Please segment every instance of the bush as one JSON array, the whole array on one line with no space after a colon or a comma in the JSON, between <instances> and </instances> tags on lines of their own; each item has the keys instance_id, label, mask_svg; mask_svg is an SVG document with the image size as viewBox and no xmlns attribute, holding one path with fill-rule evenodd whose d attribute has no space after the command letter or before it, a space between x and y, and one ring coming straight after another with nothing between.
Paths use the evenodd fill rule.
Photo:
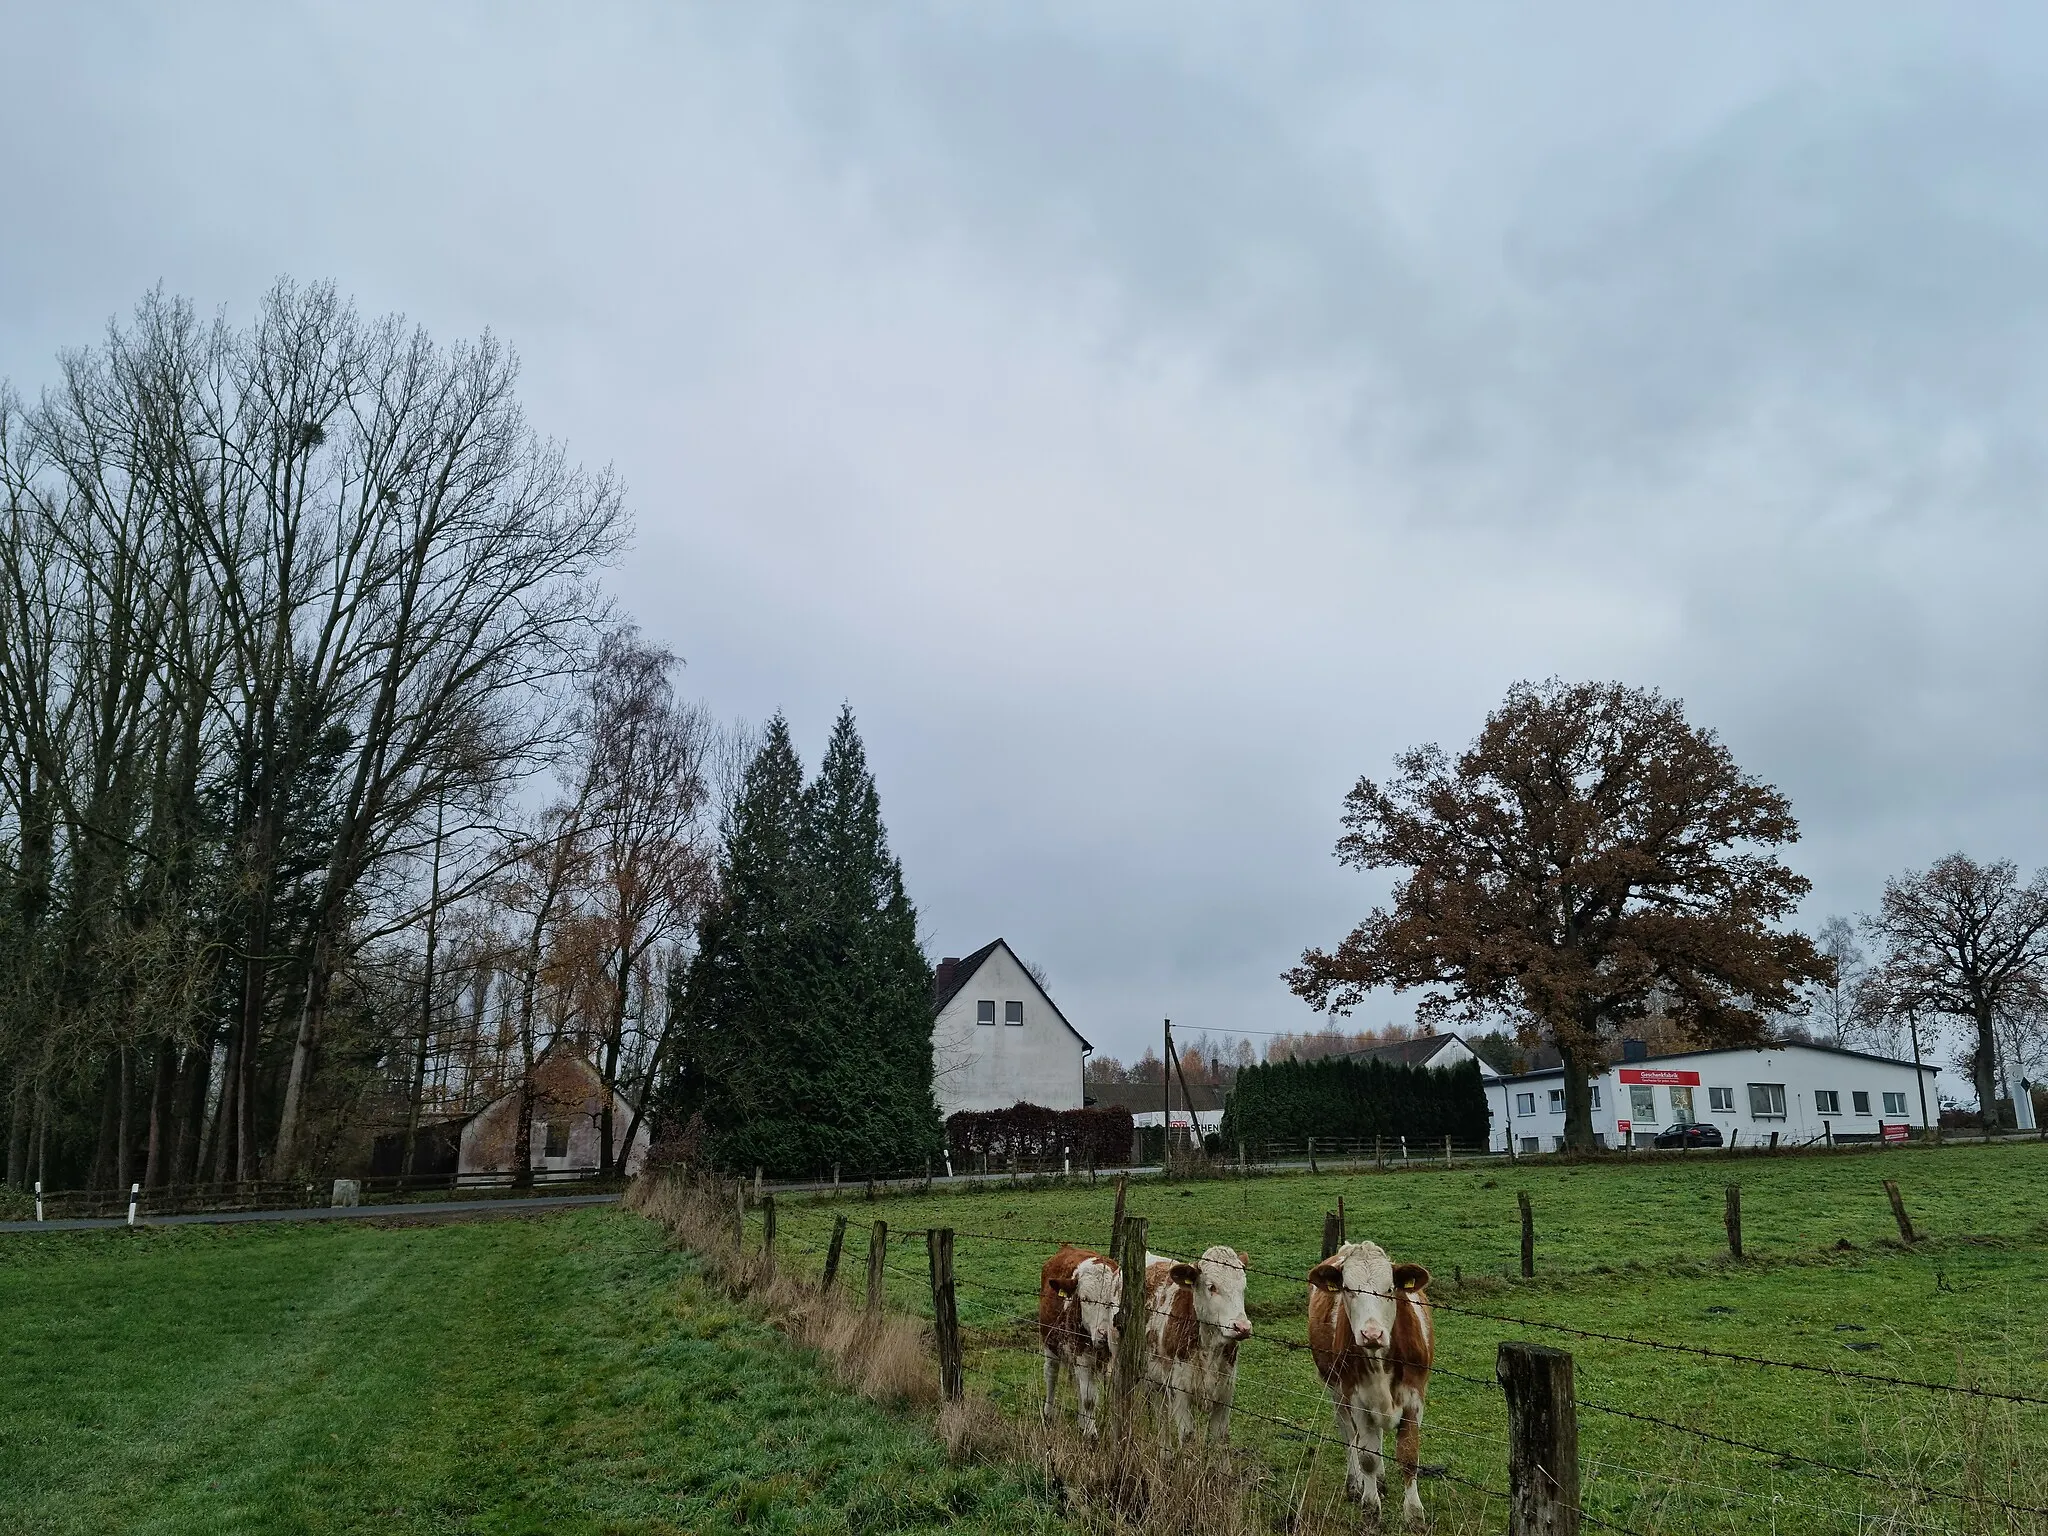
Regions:
<instances>
[{"instance_id":1,"label":"bush","mask_svg":"<svg viewBox=\"0 0 2048 1536\"><path fill-rule=\"evenodd\" d=\"M956 1162L984 1154L999 1167L1013 1157L1026 1162L1056 1161L1067 1153L1077 1165L1124 1166L1130 1161L1133 1127L1131 1112L1123 1108L1087 1108L1060 1112L1026 1102L1004 1111L958 1111L946 1120L947 1145Z\"/></svg>"},{"instance_id":2,"label":"bush","mask_svg":"<svg viewBox=\"0 0 2048 1536\"><path fill-rule=\"evenodd\" d=\"M1311 1062L1285 1061L1242 1069L1226 1108L1221 1134L1225 1146L1301 1141L1309 1137L1337 1140L1404 1137L1435 1144L1447 1136L1460 1143L1485 1142L1489 1132L1489 1118L1478 1063L1468 1061L1449 1069L1393 1064L1375 1059L1328 1058Z\"/></svg>"}]
</instances>

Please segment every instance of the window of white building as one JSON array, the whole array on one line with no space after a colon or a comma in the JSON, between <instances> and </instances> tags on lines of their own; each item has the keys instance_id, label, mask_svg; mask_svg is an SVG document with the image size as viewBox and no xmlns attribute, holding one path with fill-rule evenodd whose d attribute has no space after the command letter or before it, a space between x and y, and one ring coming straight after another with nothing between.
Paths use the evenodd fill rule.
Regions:
<instances>
[{"instance_id":1,"label":"window of white building","mask_svg":"<svg viewBox=\"0 0 2048 1536\"><path fill-rule=\"evenodd\" d=\"M1869 1116L1871 1112L1871 1103L1870 1094L1866 1091L1854 1091L1852 1095L1852 1104L1853 1112L1859 1116Z\"/></svg>"},{"instance_id":2,"label":"window of white building","mask_svg":"<svg viewBox=\"0 0 2048 1536\"><path fill-rule=\"evenodd\" d=\"M1751 1117L1758 1119L1786 1119L1786 1101L1784 1084L1747 1084Z\"/></svg>"},{"instance_id":3,"label":"window of white building","mask_svg":"<svg viewBox=\"0 0 2048 1536\"><path fill-rule=\"evenodd\" d=\"M1654 1125L1656 1121L1655 1094L1654 1088L1642 1085L1632 1085L1629 1089L1631 1104L1631 1121L1638 1125Z\"/></svg>"},{"instance_id":4,"label":"window of white building","mask_svg":"<svg viewBox=\"0 0 2048 1536\"><path fill-rule=\"evenodd\" d=\"M1521 1138L1520 1145L1521 1152L1527 1154L1534 1154L1540 1152L1540 1145L1539 1138L1532 1136Z\"/></svg>"},{"instance_id":5,"label":"window of white building","mask_svg":"<svg viewBox=\"0 0 2048 1536\"><path fill-rule=\"evenodd\" d=\"M1565 1093L1563 1089L1551 1089L1549 1093L1549 1109L1552 1114L1561 1114L1565 1112Z\"/></svg>"},{"instance_id":6,"label":"window of white building","mask_svg":"<svg viewBox=\"0 0 2048 1536\"><path fill-rule=\"evenodd\" d=\"M1883 1097L1883 1110L1886 1115L1907 1113L1907 1095L1902 1092L1884 1092Z\"/></svg>"},{"instance_id":7,"label":"window of white building","mask_svg":"<svg viewBox=\"0 0 2048 1536\"><path fill-rule=\"evenodd\" d=\"M1822 1115L1840 1115L1840 1092L1831 1090L1815 1090L1815 1113Z\"/></svg>"},{"instance_id":8,"label":"window of white building","mask_svg":"<svg viewBox=\"0 0 2048 1536\"><path fill-rule=\"evenodd\" d=\"M1601 1108L1601 1087L1596 1084L1590 1086L1590 1108L1597 1111Z\"/></svg>"},{"instance_id":9,"label":"window of white building","mask_svg":"<svg viewBox=\"0 0 2048 1536\"><path fill-rule=\"evenodd\" d=\"M1023 1003L1019 1000L1005 1001L1005 1024L1011 1026L1021 1026L1024 1021Z\"/></svg>"},{"instance_id":10,"label":"window of white building","mask_svg":"<svg viewBox=\"0 0 2048 1536\"><path fill-rule=\"evenodd\" d=\"M1731 1112L1735 1109L1733 1087L1709 1087L1710 1111L1720 1111Z\"/></svg>"},{"instance_id":11,"label":"window of white building","mask_svg":"<svg viewBox=\"0 0 2048 1536\"><path fill-rule=\"evenodd\" d=\"M996 1021L995 1000L979 1000L977 1004L977 1025L993 1026Z\"/></svg>"},{"instance_id":12,"label":"window of white building","mask_svg":"<svg viewBox=\"0 0 2048 1536\"><path fill-rule=\"evenodd\" d=\"M1535 1096L1533 1092L1517 1093L1517 1114L1524 1116L1529 1116L1535 1114Z\"/></svg>"}]
</instances>

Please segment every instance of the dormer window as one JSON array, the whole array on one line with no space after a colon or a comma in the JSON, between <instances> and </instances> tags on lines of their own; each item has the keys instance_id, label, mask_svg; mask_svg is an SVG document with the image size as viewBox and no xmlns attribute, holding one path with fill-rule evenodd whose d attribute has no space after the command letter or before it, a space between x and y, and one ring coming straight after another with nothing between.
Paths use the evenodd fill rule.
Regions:
<instances>
[{"instance_id":1,"label":"dormer window","mask_svg":"<svg viewBox=\"0 0 2048 1536\"><path fill-rule=\"evenodd\" d=\"M1005 1002L1005 1024L1009 1026L1022 1026L1024 1019L1023 1004L1021 1000L1011 1000Z\"/></svg>"},{"instance_id":2,"label":"dormer window","mask_svg":"<svg viewBox=\"0 0 2048 1536\"><path fill-rule=\"evenodd\" d=\"M996 1005L994 1000L981 1000L976 1003L977 1015L977 1024L983 1026L993 1026L996 1021Z\"/></svg>"}]
</instances>

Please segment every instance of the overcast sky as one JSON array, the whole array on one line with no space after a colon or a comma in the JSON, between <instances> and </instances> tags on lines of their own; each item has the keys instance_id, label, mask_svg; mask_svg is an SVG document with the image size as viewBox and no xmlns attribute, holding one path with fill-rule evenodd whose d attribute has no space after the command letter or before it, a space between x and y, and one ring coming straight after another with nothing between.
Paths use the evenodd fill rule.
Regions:
<instances>
[{"instance_id":1,"label":"overcast sky","mask_svg":"<svg viewBox=\"0 0 2048 1536\"><path fill-rule=\"evenodd\" d=\"M1286 1030L1314 1023L1276 978L1307 944L1335 941L1382 890L1331 860L1342 793L1411 743L1462 744L1517 678L1616 678L1669 691L1795 801L1811 920L1872 908L1885 876L1951 851L2043 862L2043 400L2048 379L2048 13L2035 6L1566 5L771 6L1 6L0 373L28 392L152 284L244 317L274 277L331 278L371 311L400 310L447 338L491 327L519 349L532 418L629 483L640 535L612 588L649 631L687 657L686 689L751 720L784 709L812 763L841 701L857 710L934 959L1005 935L1099 1048L1130 1056L1171 1016L1187 1030Z\"/></svg>"}]
</instances>

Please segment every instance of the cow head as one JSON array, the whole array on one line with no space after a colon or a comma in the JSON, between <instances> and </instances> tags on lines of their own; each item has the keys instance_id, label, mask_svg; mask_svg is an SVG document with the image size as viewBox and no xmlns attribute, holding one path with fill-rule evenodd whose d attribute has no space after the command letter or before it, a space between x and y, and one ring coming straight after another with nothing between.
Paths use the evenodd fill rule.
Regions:
<instances>
[{"instance_id":1,"label":"cow head","mask_svg":"<svg viewBox=\"0 0 2048 1536\"><path fill-rule=\"evenodd\" d=\"M1252 1336L1252 1325L1245 1311L1245 1291L1248 1256L1221 1244L1207 1249L1196 1263L1175 1263L1170 1273L1175 1284L1191 1289L1195 1315L1207 1338L1235 1342Z\"/></svg>"},{"instance_id":2,"label":"cow head","mask_svg":"<svg viewBox=\"0 0 2048 1536\"><path fill-rule=\"evenodd\" d=\"M1080 1312L1080 1330L1087 1347L1100 1354L1107 1354L1114 1344L1116 1323L1121 1301L1121 1275L1118 1266L1107 1260L1091 1257L1075 1267L1072 1292Z\"/></svg>"},{"instance_id":3,"label":"cow head","mask_svg":"<svg viewBox=\"0 0 2048 1536\"><path fill-rule=\"evenodd\" d=\"M1417 1264L1393 1264L1383 1249L1369 1241L1345 1244L1335 1255L1315 1267L1308 1276L1311 1286L1336 1294L1340 1322L1349 1345L1368 1352L1384 1352L1392 1339L1402 1292L1423 1290L1430 1280L1429 1271Z\"/></svg>"}]
</instances>

